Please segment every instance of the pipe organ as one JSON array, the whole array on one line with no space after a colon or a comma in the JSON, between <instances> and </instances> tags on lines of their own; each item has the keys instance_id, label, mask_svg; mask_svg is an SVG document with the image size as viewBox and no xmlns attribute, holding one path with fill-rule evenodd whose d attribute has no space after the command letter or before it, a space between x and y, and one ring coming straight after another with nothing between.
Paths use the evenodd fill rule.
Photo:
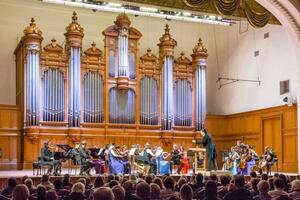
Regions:
<instances>
[{"instance_id":1,"label":"pipe organ","mask_svg":"<svg viewBox=\"0 0 300 200\"><path fill-rule=\"evenodd\" d=\"M114 130L133 130L137 133L149 130L158 132L183 131L194 133L205 127L206 115L206 104L205 77L207 50L200 39L198 43L194 48L191 61L183 52L177 59L174 54L177 43L170 33L170 29L167 24L158 44L159 52L158 56L154 55L150 49L139 57L139 42L142 35L138 30L131 26L131 21L125 13L119 14L113 24L105 29L102 33L104 37L104 51L99 50L94 42L86 51L82 50L82 42L84 35L84 30L78 22L77 15L74 11L71 23L66 27L65 38L66 42L64 48L53 39L42 49L42 33L33 19L28 27L24 31L24 35L15 51L17 71L17 103L22 107L25 137L32 138L38 137L45 127L49 128L47 134L53 131L57 133L61 130L69 137L82 137L87 129L106 133Z\"/></svg>"}]
</instances>

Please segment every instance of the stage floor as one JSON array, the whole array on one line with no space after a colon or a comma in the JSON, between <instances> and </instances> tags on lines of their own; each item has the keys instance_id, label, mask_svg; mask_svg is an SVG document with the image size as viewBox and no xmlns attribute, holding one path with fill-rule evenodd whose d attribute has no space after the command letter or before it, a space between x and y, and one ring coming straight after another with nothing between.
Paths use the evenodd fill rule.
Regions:
<instances>
[{"instance_id":1,"label":"stage floor","mask_svg":"<svg viewBox=\"0 0 300 200\"><path fill-rule=\"evenodd\" d=\"M25 169L27 170L14 170L0 171L0 178L16 177L16 178L25 176L26 175L30 177L41 177L41 175L33 175L33 171L29 169ZM228 174L230 173L227 171L217 170L219 171L213 171L209 172L209 171L204 172L200 172L207 176L208 175L212 174L211 173L219 175ZM80 177L77 171L77 174L74 173L74 170L71 174L68 170L69 169L63 169L61 175L62 177L64 174L68 174L68 172L71 176L75 176ZM279 172L277 173L283 173L287 175L293 177L295 177L299 174L295 173L291 173ZM192 172L188 174L172 174L172 176L180 176L182 175L191 176L193 175ZM95 174L92 170L91 175L93 177L99 176L97 175L99 174Z\"/></svg>"}]
</instances>

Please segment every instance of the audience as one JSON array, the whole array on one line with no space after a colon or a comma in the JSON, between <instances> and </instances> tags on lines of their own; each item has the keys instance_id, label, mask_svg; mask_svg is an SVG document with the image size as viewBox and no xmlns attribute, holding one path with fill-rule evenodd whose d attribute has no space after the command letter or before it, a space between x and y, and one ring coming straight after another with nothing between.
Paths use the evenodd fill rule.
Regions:
<instances>
[{"instance_id":1,"label":"audience","mask_svg":"<svg viewBox=\"0 0 300 200\"><path fill-rule=\"evenodd\" d=\"M292 192L288 194L289 197L295 200L300 200L300 180L294 180L291 185L291 188Z\"/></svg>"},{"instance_id":2,"label":"audience","mask_svg":"<svg viewBox=\"0 0 300 200\"><path fill-rule=\"evenodd\" d=\"M174 192L175 183L174 179L171 177L169 176L165 178L163 184L164 184L164 188L161 192L161 199L164 200L164 199L177 198L178 196L178 194L175 190Z\"/></svg>"},{"instance_id":3,"label":"audience","mask_svg":"<svg viewBox=\"0 0 300 200\"><path fill-rule=\"evenodd\" d=\"M253 200L251 192L245 188L245 179L243 175L238 175L234 178L234 182L236 189L233 190L229 192L225 195L224 200Z\"/></svg>"},{"instance_id":4,"label":"audience","mask_svg":"<svg viewBox=\"0 0 300 200\"><path fill-rule=\"evenodd\" d=\"M223 175L219 177L213 173L209 176L204 176L200 173L190 177L185 176L177 177L173 177L167 174L162 176L149 175L145 176L141 174L133 174L128 177L123 177L120 175L102 175L95 177L82 177L76 180L74 178L74 184L70 182L70 176L66 175L62 178L56 177L51 181L49 175L42 175L41 182L36 188L33 183L32 179L27 176L21 178L18 185L16 179L12 178L7 178L7 187L3 189L2 195L0 195L0 200L300 200L300 180L291 181L289 177L283 174L276 174L272 177L268 177L264 174L261 176L251 172L251 176L246 178L242 175L233 176L233 180L228 176ZM270 185L270 183L274 185L274 190Z\"/></svg>"},{"instance_id":5,"label":"audience","mask_svg":"<svg viewBox=\"0 0 300 200\"><path fill-rule=\"evenodd\" d=\"M54 189L54 187L52 183L50 182L49 178L50 178L48 174L44 174L41 179L41 182L38 186L42 185L43 186L47 189L46 190Z\"/></svg>"},{"instance_id":6,"label":"audience","mask_svg":"<svg viewBox=\"0 0 300 200\"><path fill-rule=\"evenodd\" d=\"M6 197L11 197L12 193L14 189L17 185L17 182L15 178L9 178L7 182L7 187L3 190L1 194Z\"/></svg>"},{"instance_id":7,"label":"audience","mask_svg":"<svg viewBox=\"0 0 300 200\"><path fill-rule=\"evenodd\" d=\"M271 200L272 197L268 194L268 193L270 189L269 183L267 181L263 180L262 180L258 183L257 188L259 193L260 194L255 197L258 197L257 200Z\"/></svg>"},{"instance_id":8,"label":"audience","mask_svg":"<svg viewBox=\"0 0 300 200\"><path fill-rule=\"evenodd\" d=\"M93 196L94 200L115 200L115 197L112 190L110 189L112 188L105 187L101 187L97 189L93 194Z\"/></svg>"},{"instance_id":9,"label":"audience","mask_svg":"<svg viewBox=\"0 0 300 200\"><path fill-rule=\"evenodd\" d=\"M29 196L30 196L29 191L26 185L24 184L20 184L16 186L13 191L12 196L12 200L28 200Z\"/></svg>"},{"instance_id":10,"label":"audience","mask_svg":"<svg viewBox=\"0 0 300 200\"><path fill-rule=\"evenodd\" d=\"M273 199L283 196L287 196L287 193L283 190L285 189L285 185L284 181L280 178L276 178L274 181L274 185L275 189L270 191L269 190L269 194Z\"/></svg>"},{"instance_id":11,"label":"audience","mask_svg":"<svg viewBox=\"0 0 300 200\"><path fill-rule=\"evenodd\" d=\"M125 198L125 191L123 187L119 185L115 185L112 189L113 193L115 197L115 200L124 200Z\"/></svg>"}]
</instances>

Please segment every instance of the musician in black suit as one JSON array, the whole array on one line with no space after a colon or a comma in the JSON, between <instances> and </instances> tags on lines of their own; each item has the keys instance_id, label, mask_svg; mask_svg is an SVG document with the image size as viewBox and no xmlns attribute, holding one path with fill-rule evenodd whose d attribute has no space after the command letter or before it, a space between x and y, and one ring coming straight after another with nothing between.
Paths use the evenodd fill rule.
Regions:
<instances>
[{"instance_id":1,"label":"musician in black suit","mask_svg":"<svg viewBox=\"0 0 300 200\"><path fill-rule=\"evenodd\" d=\"M82 141L80 151L79 149L80 163L80 171L79 175L86 175L90 176L90 174L91 164L89 160L90 158L90 152L86 147L86 141Z\"/></svg>"},{"instance_id":2,"label":"musician in black suit","mask_svg":"<svg viewBox=\"0 0 300 200\"><path fill-rule=\"evenodd\" d=\"M173 144L173 148L171 154L172 161L173 163L171 164L175 165L179 165L178 166L177 172L179 175L184 165L184 163L180 160L182 156L183 152L179 151L179 150L176 144ZM171 167L171 173L172 171L172 165Z\"/></svg>"},{"instance_id":3,"label":"musician in black suit","mask_svg":"<svg viewBox=\"0 0 300 200\"><path fill-rule=\"evenodd\" d=\"M60 167L60 161L58 160L54 160L53 154L54 153L50 151L48 142L44 142L44 146L45 147L41 148L40 156L41 160L40 161L42 165L47 165L48 167L47 174L51 174L53 169L54 169L54 175L58 175L58 171Z\"/></svg>"}]
</instances>

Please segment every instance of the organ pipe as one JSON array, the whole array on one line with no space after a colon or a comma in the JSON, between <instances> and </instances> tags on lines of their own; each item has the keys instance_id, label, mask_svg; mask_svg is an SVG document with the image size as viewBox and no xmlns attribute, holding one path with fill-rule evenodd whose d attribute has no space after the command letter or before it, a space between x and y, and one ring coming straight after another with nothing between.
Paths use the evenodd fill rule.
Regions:
<instances>
[{"instance_id":1,"label":"organ pipe","mask_svg":"<svg viewBox=\"0 0 300 200\"><path fill-rule=\"evenodd\" d=\"M147 76L145 76L141 81L141 93L140 104L141 108L140 123L142 124L153 125L157 125L158 123L158 107L157 101L158 103L157 88L157 83L155 79L151 77Z\"/></svg>"},{"instance_id":2,"label":"organ pipe","mask_svg":"<svg viewBox=\"0 0 300 200\"><path fill-rule=\"evenodd\" d=\"M55 69L49 68L48 70L44 72L44 77L43 86L44 84L43 93L43 121L64 121L64 89L64 85L63 74L59 69Z\"/></svg>"},{"instance_id":3,"label":"organ pipe","mask_svg":"<svg viewBox=\"0 0 300 200\"><path fill-rule=\"evenodd\" d=\"M39 52L38 50L34 48L35 49L29 49L27 53L27 63L26 67L27 71L27 80L26 99L26 122L27 126L34 126L38 125L39 119L39 66Z\"/></svg>"},{"instance_id":4,"label":"organ pipe","mask_svg":"<svg viewBox=\"0 0 300 200\"><path fill-rule=\"evenodd\" d=\"M70 58L69 69L69 115L69 125L74 127L79 126L80 122L80 49L77 47L71 47L70 53L71 52Z\"/></svg>"},{"instance_id":5,"label":"organ pipe","mask_svg":"<svg viewBox=\"0 0 300 200\"><path fill-rule=\"evenodd\" d=\"M177 126L191 126L192 116L191 110L192 104L192 97L191 86L189 82L185 79L180 79L175 82L175 99L174 97L175 104L174 108L175 108L174 120L174 124Z\"/></svg>"},{"instance_id":6,"label":"organ pipe","mask_svg":"<svg viewBox=\"0 0 300 200\"><path fill-rule=\"evenodd\" d=\"M198 131L205 128L206 126L206 72L207 62L206 62L208 55L207 50L204 46L202 42L201 38L200 38L197 45L194 47L192 56L193 60L193 63L195 71L195 130Z\"/></svg>"},{"instance_id":7,"label":"organ pipe","mask_svg":"<svg viewBox=\"0 0 300 200\"><path fill-rule=\"evenodd\" d=\"M173 58L169 56L164 57L164 62L162 72L162 100L163 98L162 105L162 128L165 130L170 130L172 126L173 122L173 73Z\"/></svg>"},{"instance_id":8,"label":"organ pipe","mask_svg":"<svg viewBox=\"0 0 300 200\"><path fill-rule=\"evenodd\" d=\"M103 112L104 114L103 107L103 100L104 102L103 95L103 83L102 76L97 72L90 72L85 75L84 84L84 122L97 123L102 123L103 121Z\"/></svg>"}]
</instances>

